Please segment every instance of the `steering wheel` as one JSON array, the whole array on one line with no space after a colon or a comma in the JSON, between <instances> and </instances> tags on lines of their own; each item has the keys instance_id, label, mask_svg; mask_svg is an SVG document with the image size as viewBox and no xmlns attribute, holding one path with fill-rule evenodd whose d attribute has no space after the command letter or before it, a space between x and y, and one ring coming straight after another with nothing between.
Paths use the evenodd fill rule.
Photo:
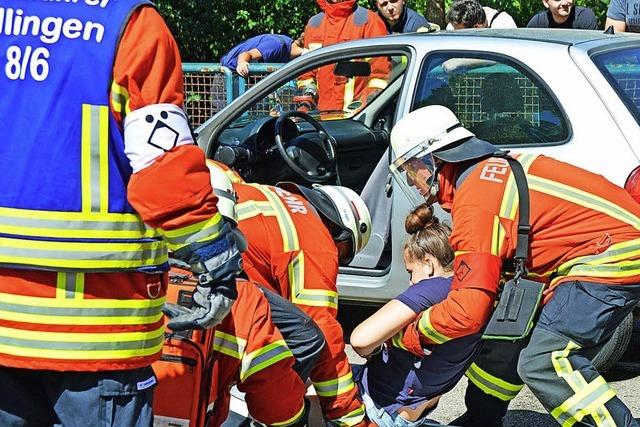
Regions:
<instances>
[{"instance_id":1,"label":"steering wheel","mask_svg":"<svg viewBox=\"0 0 640 427\"><path fill-rule=\"evenodd\" d=\"M312 183L326 183L335 175L339 184L336 159L335 144L333 139L318 121L306 113L294 110L282 114L278 118L275 124L275 141L279 153L287 165L298 175L305 180ZM312 126L320 137L321 141L316 143L325 159L318 159L307 151L297 146L291 144L295 139L288 141L283 141L282 134L284 122L291 117L298 117ZM323 160L328 163L328 168L322 166Z\"/></svg>"}]
</instances>

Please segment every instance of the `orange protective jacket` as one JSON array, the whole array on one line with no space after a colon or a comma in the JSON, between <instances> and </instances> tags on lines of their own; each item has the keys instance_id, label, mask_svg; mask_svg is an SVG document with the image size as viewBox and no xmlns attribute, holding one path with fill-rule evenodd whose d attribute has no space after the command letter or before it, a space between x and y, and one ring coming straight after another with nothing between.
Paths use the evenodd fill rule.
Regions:
<instances>
[{"instance_id":1,"label":"orange protective jacket","mask_svg":"<svg viewBox=\"0 0 640 427\"><path fill-rule=\"evenodd\" d=\"M555 286L571 279L619 285L640 283L640 205L624 190L596 174L545 156L521 155L517 157L526 173L530 197L530 253L527 264L530 278L548 283L546 301ZM511 168L505 159L491 158L478 163L459 187L454 189L456 175L455 164L446 165L440 177L439 201L445 209L450 209L453 223L451 242L456 254L452 289L447 298L424 312L411 327L420 337L422 345L440 343L479 331L486 323L492 311L503 262L514 256L517 234L518 195Z\"/></svg>"},{"instance_id":2,"label":"orange protective jacket","mask_svg":"<svg viewBox=\"0 0 640 427\"><path fill-rule=\"evenodd\" d=\"M262 293L255 284L244 280L237 280L238 297L230 313L215 330L214 345L215 361L210 399L214 406L212 426L217 427L225 421L229 413L230 389L234 384L244 394L249 413L255 420L267 425L287 426L299 421L304 414L304 403L305 385L292 367L295 360L278 329L273 325L268 302Z\"/></svg>"},{"instance_id":3,"label":"orange protective jacket","mask_svg":"<svg viewBox=\"0 0 640 427\"><path fill-rule=\"evenodd\" d=\"M304 47L311 50L341 42L387 35L386 26L380 17L370 10L357 5L356 0L348 0L338 3L330 3L325 0L316 0L323 12L312 17L307 23L304 33ZM300 76L297 83L299 89L303 91L308 87L317 87L318 107L319 111L346 110L352 102L357 101L366 102L369 95L385 88L390 72L391 64L387 57L378 57L370 61L371 67L371 74L367 77L356 77L350 78L333 75L334 64L324 66Z\"/></svg>"},{"instance_id":4,"label":"orange protective jacket","mask_svg":"<svg viewBox=\"0 0 640 427\"><path fill-rule=\"evenodd\" d=\"M337 320L338 295L336 285L338 270L338 256L336 247L327 229L313 207L303 198L276 187L244 183L241 178L221 164L232 180L237 197L236 213L240 229L248 239L248 249L243 253L244 269L250 280L265 286L291 301L308 314L322 330L327 344L310 376L316 390L325 416L337 425L350 426L358 425L364 421L364 406L360 402L345 349L342 329Z\"/></svg>"},{"instance_id":5,"label":"orange protective jacket","mask_svg":"<svg viewBox=\"0 0 640 427\"><path fill-rule=\"evenodd\" d=\"M0 268L0 301L7 309L0 312L0 366L31 369L63 371L93 371L133 369L147 366L160 357L163 344L164 324L161 310L166 291L166 275L137 272L98 273L31 271L20 269ZM182 106L184 100L181 63L177 45L159 14L154 8L145 6L132 13L120 41L113 68L111 113L121 127L126 114L146 106L165 103ZM184 145L166 153L149 166L132 176L128 186L128 200L147 224L154 228L166 231L197 229L197 224L220 219L202 151L195 145ZM139 348L113 349L106 344L137 340L141 343ZM102 343L102 349L87 351L85 347L91 343ZM122 22L112 23L121 27Z\"/></svg>"}]
</instances>

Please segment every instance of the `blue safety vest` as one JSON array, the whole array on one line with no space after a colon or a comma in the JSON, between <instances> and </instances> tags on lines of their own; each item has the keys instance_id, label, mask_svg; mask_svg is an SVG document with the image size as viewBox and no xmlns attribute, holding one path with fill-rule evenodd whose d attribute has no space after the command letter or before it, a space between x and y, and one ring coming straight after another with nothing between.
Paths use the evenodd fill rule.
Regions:
<instances>
[{"instance_id":1,"label":"blue safety vest","mask_svg":"<svg viewBox=\"0 0 640 427\"><path fill-rule=\"evenodd\" d=\"M127 201L126 187L132 171L124 151L123 134L109 110L113 66L118 42L132 12L141 5L150 3L146 0L2 0L0 7L0 139L0 265L52 270L112 271L152 268L166 263L167 249L157 231L146 227Z\"/></svg>"}]
</instances>

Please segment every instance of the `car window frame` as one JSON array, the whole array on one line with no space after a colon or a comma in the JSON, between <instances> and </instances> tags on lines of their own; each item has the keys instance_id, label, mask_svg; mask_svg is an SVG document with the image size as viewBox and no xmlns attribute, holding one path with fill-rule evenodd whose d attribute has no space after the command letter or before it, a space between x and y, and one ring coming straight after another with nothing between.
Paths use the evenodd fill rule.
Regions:
<instances>
[{"instance_id":1,"label":"car window frame","mask_svg":"<svg viewBox=\"0 0 640 427\"><path fill-rule=\"evenodd\" d=\"M309 70L350 58L373 56L391 56L402 55L407 57L407 65L399 92L402 93L407 82L407 76L416 51L409 45L398 44L362 46L355 48L349 46L350 43L345 43L344 46L334 45L319 49L309 54L298 57L263 79L260 83L253 86L223 109L200 126L197 142L208 158L212 158L211 148L213 144L228 125L237 119L258 99L262 99L276 88L291 80L294 75L299 75ZM367 117L371 115L366 113L373 109L375 113L380 108L380 104L376 102L379 96L371 104L367 105L353 116L342 120L357 120L362 121L361 117ZM239 104L241 105L236 111L233 107ZM211 131L201 130L212 127Z\"/></svg>"},{"instance_id":2,"label":"car window frame","mask_svg":"<svg viewBox=\"0 0 640 427\"><path fill-rule=\"evenodd\" d=\"M430 51L423 57L418 69L414 87L411 96L411 102L407 113L414 111L419 83L420 82L428 64L434 56L446 54L449 55L475 56L479 59L495 60L508 66L510 62L518 66L528 78L546 90L554 103L558 108L567 126L567 137L561 141L533 144L501 144L499 148L524 148L547 147L560 146L569 143L573 138L573 129L571 121L558 97L545 81L530 67L520 60L504 53L490 51L455 49L440 49Z\"/></svg>"}]
</instances>

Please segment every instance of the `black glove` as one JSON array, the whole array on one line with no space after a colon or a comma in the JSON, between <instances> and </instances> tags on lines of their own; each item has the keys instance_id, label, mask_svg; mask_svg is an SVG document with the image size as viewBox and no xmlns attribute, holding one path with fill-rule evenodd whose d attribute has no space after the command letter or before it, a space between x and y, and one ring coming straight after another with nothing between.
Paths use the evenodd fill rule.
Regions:
<instances>
[{"instance_id":1,"label":"black glove","mask_svg":"<svg viewBox=\"0 0 640 427\"><path fill-rule=\"evenodd\" d=\"M238 230L233 228L230 223L225 223L219 238L213 241L193 243L176 251L174 257L190 265L191 269L199 281L193 296L194 309L190 309L172 304L166 304L164 311L167 316L171 318L167 326L176 331L195 329L211 328L220 323L229 312L234 301L237 297L235 278L242 268L242 261L241 252L246 246L242 233Z\"/></svg>"}]
</instances>

